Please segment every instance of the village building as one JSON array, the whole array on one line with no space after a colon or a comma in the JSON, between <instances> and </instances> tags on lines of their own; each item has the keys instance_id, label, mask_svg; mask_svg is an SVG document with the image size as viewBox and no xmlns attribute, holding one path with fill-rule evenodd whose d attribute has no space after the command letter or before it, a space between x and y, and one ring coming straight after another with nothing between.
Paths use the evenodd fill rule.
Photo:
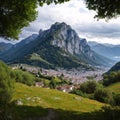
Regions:
<instances>
[{"instance_id":1,"label":"village building","mask_svg":"<svg viewBox=\"0 0 120 120\"><path fill-rule=\"evenodd\" d=\"M44 87L44 86L43 82L36 82L35 85L37 87Z\"/></svg>"},{"instance_id":2,"label":"village building","mask_svg":"<svg viewBox=\"0 0 120 120\"><path fill-rule=\"evenodd\" d=\"M65 92L71 92L74 88L74 86L72 85L62 85L64 86L59 86L55 89Z\"/></svg>"}]
</instances>

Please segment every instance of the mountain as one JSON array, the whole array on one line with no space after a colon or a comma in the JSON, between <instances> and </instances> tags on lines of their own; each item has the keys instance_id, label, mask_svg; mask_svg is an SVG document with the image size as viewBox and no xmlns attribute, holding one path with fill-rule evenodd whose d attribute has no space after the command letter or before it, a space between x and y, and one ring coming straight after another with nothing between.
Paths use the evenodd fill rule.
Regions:
<instances>
[{"instance_id":1,"label":"mountain","mask_svg":"<svg viewBox=\"0 0 120 120\"><path fill-rule=\"evenodd\" d=\"M11 48L12 46L12 44L11 43L7 43L1 42L0 45L0 52L6 51L7 50Z\"/></svg>"},{"instance_id":2,"label":"mountain","mask_svg":"<svg viewBox=\"0 0 120 120\"><path fill-rule=\"evenodd\" d=\"M100 55L99 55L93 51L91 49L86 40L86 39L79 38L79 37L75 31L70 26L65 23L60 23L56 22L56 23L52 25L50 29L44 31L42 30L39 31L39 35L33 35L27 38L16 44L11 48L7 51L3 52L0 56L1 59L8 63L24 63L37 66L48 68L62 67L67 68L80 67L89 68L89 65L87 64L101 66L111 65L111 63L112 61Z\"/></svg>"},{"instance_id":3,"label":"mountain","mask_svg":"<svg viewBox=\"0 0 120 120\"><path fill-rule=\"evenodd\" d=\"M96 45L99 44L110 47L114 47L115 45L107 43L99 43L95 41L88 41L88 43L91 47Z\"/></svg>"},{"instance_id":4,"label":"mountain","mask_svg":"<svg viewBox=\"0 0 120 120\"><path fill-rule=\"evenodd\" d=\"M105 56L110 59L117 61L120 61L120 45L116 45L106 44L102 44L95 42L88 42L88 43L91 47L92 50L96 51L96 53L101 54L99 55Z\"/></svg>"},{"instance_id":5,"label":"mountain","mask_svg":"<svg viewBox=\"0 0 120 120\"><path fill-rule=\"evenodd\" d=\"M115 64L107 73L120 71L120 62L119 62Z\"/></svg>"},{"instance_id":6,"label":"mountain","mask_svg":"<svg viewBox=\"0 0 120 120\"><path fill-rule=\"evenodd\" d=\"M88 41L89 46L91 47L97 45L98 43L94 41Z\"/></svg>"}]
</instances>

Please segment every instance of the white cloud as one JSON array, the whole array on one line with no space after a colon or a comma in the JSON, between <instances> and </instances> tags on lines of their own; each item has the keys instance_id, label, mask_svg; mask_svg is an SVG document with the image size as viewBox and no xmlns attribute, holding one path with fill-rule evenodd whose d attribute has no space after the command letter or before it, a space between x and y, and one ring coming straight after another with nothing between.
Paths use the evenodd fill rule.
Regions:
<instances>
[{"instance_id":1,"label":"white cloud","mask_svg":"<svg viewBox=\"0 0 120 120\"><path fill-rule=\"evenodd\" d=\"M7 40L1 37L0 38L0 43L5 42L3 43L8 43L15 44L19 41L13 40Z\"/></svg>"},{"instance_id":2,"label":"white cloud","mask_svg":"<svg viewBox=\"0 0 120 120\"><path fill-rule=\"evenodd\" d=\"M106 43L120 44L120 18L109 20L111 21L106 22L105 20L101 20L97 21L98 20L94 19L95 13L94 11L91 11L87 9L83 1L84 0L72 0L69 2L67 2L63 4L54 5L54 4L49 5L45 5L42 7L40 7L37 9L39 13L37 19L33 22L31 23L29 27L25 28L20 36L20 37L24 38L32 34L33 33L37 33L41 28L43 29L47 29L53 24L56 22L64 22L72 26L72 28L76 30L76 31L79 35L81 37L87 38L87 40L94 40L99 42Z\"/></svg>"}]
</instances>

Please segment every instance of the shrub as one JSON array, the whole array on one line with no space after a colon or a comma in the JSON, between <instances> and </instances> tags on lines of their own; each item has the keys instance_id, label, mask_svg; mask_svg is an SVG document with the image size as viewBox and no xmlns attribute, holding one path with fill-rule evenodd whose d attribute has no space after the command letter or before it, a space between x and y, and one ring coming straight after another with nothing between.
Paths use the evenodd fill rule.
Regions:
<instances>
[{"instance_id":1,"label":"shrub","mask_svg":"<svg viewBox=\"0 0 120 120\"><path fill-rule=\"evenodd\" d=\"M103 85L107 86L113 83L120 82L120 71L116 71L118 72L112 72L108 74L104 74L103 79L104 77L103 81Z\"/></svg>"},{"instance_id":2,"label":"shrub","mask_svg":"<svg viewBox=\"0 0 120 120\"><path fill-rule=\"evenodd\" d=\"M86 94L79 90L74 90L70 92L73 94L79 95L83 97L88 97Z\"/></svg>"},{"instance_id":3,"label":"shrub","mask_svg":"<svg viewBox=\"0 0 120 120\"><path fill-rule=\"evenodd\" d=\"M2 62L0 62L0 106L4 106L8 104L10 101L12 96L14 85L14 81L11 76L11 71L10 67L9 69L7 65Z\"/></svg>"},{"instance_id":4,"label":"shrub","mask_svg":"<svg viewBox=\"0 0 120 120\"><path fill-rule=\"evenodd\" d=\"M31 86L32 85L34 85L35 81L35 77L31 74L27 72L24 72L20 70L14 70L16 71L12 71L14 72L10 75L14 76L15 81L18 82Z\"/></svg>"},{"instance_id":5,"label":"shrub","mask_svg":"<svg viewBox=\"0 0 120 120\"><path fill-rule=\"evenodd\" d=\"M51 89L55 89L56 87L56 82L52 79L49 84L49 86Z\"/></svg>"},{"instance_id":6,"label":"shrub","mask_svg":"<svg viewBox=\"0 0 120 120\"><path fill-rule=\"evenodd\" d=\"M2 62L0 62L0 120L7 120L9 115L8 115L10 111L8 111L8 108L10 107L8 107L10 102L11 102L12 95L14 90L14 81L11 76L11 70L7 65Z\"/></svg>"},{"instance_id":7,"label":"shrub","mask_svg":"<svg viewBox=\"0 0 120 120\"><path fill-rule=\"evenodd\" d=\"M33 75L30 74L26 72L27 73L23 73L22 78L23 76L23 83L29 85L29 86L34 85L35 82L34 79Z\"/></svg>"},{"instance_id":8,"label":"shrub","mask_svg":"<svg viewBox=\"0 0 120 120\"><path fill-rule=\"evenodd\" d=\"M102 102L109 103L113 102L113 97L112 93L105 89L102 89L100 88L96 90L94 94L94 99L99 101Z\"/></svg>"},{"instance_id":9,"label":"shrub","mask_svg":"<svg viewBox=\"0 0 120 120\"><path fill-rule=\"evenodd\" d=\"M120 94L115 94L114 97L114 105L116 106L120 106Z\"/></svg>"},{"instance_id":10,"label":"shrub","mask_svg":"<svg viewBox=\"0 0 120 120\"><path fill-rule=\"evenodd\" d=\"M80 90L85 93L89 93L88 94L94 93L94 92L99 85L96 81L88 81L80 85Z\"/></svg>"}]
</instances>

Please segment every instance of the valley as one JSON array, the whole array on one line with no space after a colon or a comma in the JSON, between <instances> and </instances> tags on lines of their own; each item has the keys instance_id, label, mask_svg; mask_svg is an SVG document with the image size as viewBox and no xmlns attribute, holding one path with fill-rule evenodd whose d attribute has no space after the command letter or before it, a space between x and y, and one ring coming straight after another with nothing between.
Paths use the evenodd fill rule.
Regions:
<instances>
[{"instance_id":1,"label":"valley","mask_svg":"<svg viewBox=\"0 0 120 120\"><path fill-rule=\"evenodd\" d=\"M11 66L13 67L11 68L16 69L20 69L20 68L24 69L24 70L32 73L37 75L39 72L43 75L48 76L53 76L60 77L61 75L65 78L64 79L70 82L74 85L80 85L80 84L89 80L94 80L99 81L103 79L102 75L106 72L107 72L109 68L107 67L101 67L97 68L97 67L91 70L88 70L84 68L80 69L82 68L65 69L61 68L53 69L46 69L38 67L31 66L24 64L16 64Z\"/></svg>"},{"instance_id":2,"label":"valley","mask_svg":"<svg viewBox=\"0 0 120 120\"><path fill-rule=\"evenodd\" d=\"M72 84L78 85L86 81L92 79L96 79L94 80L99 81L103 79L102 74L106 72L108 68L103 68L99 69L101 68L93 70L87 70L89 71L85 70L82 70L78 68L79 69L74 69L76 68L70 70L60 69L56 70L58 71L52 70L46 70L44 71L43 69L43 74L45 73L47 75L58 76L63 75L65 79L69 80Z\"/></svg>"}]
</instances>

